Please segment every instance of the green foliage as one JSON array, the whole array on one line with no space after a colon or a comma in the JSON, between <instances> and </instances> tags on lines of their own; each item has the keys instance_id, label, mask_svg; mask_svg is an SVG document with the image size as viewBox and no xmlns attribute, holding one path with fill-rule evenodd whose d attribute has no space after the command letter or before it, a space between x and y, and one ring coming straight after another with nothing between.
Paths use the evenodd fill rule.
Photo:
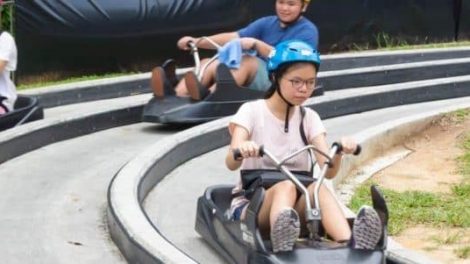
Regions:
<instances>
[{"instance_id":1,"label":"green foliage","mask_svg":"<svg viewBox=\"0 0 470 264\"><path fill-rule=\"evenodd\" d=\"M455 111L453 114L457 119L459 122L463 122L467 117L468 116L470 115L470 109L462 109Z\"/></svg>"},{"instance_id":2,"label":"green foliage","mask_svg":"<svg viewBox=\"0 0 470 264\"><path fill-rule=\"evenodd\" d=\"M459 232L455 232L455 233L446 234L442 236L432 236L431 239L440 245L449 245L457 243L461 240L462 236Z\"/></svg>"},{"instance_id":3,"label":"green foliage","mask_svg":"<svg viewBox=\"0 0 470 264\"><path fill-rule=\"evenodd\" d=\"M405 39L395 38L384 32L381 32L374 36L376 46L379 50L384 48L388 49L394 47L398 47L409 46Z\"/></svg>"},{"instance_id":4,"label":"green foliage","mask_svg":"<svg viewBox=\"0 0 470 264\"><path fill-rule=\"evenodd\" d=\"M459 258L464 259L468 258L470 255L470 246L466 246L468 247L465 247L457 249L454 251Z\"/></svg>"},{"instance_id":5,"label":"green foliage","mask_svg":"<svg viewBox=\"0 0 470 264\"><path fill-rule=\"evenodd\" d=\"M399 192L387 189L383 190L390 211L389 228L389 233L393 235L400 233L403 229L420 224L429 225L435 227L451 227L470 228L470 207L467 202L470 201L470 133L464 137L462 141L456 142L464 151L463 155L457 158L458 162L459 170L464 177L462 182L451 187L451 193L434 193L415 191L411 191ZM369 185L374 184L373 180L368 182L357 189L351 201L350 207L356 211L363 204L370 204ZM464 122L466 118L470 118L470 109L463 109L450 114L459 123ZM468 248L466 253L462 249L462 255L469 256ZM450 237L446 241L455 239L454 237Z\"/></svg>"},{"instance_id":6,"label":"green foliage","mask_svg":"<svg viewBox=\"0 0 470 264\"><path fill-rule=\"evenodd\" d=\"M468 205L470 194L470 184L462 184L453 187L451 194L435 194L427 192L414 191L398 192L387 189L382 189L388 204L390 213L389 228L389 232L392 236L398 234L407 227L413 226L419 224L425 224L437 227L443 226L450 227L461 227L466 228L470 227L470 208ZM352 200L350 205L352 209L356 210L363 204L370 203L369 184L367 184L359 187Z\"/></svg>"},{"instance_id":7,"label":"green foliage","mask_svg":"<svg viewBox=\"0 0 470 264\"><path fill-rule=\"evenodd\" d=\"M13 6L7 5L9 6L6 6L0 7L1 11L1 25L3 30L5 30L10 31L10 27L12 22L11 20L12 18Z\"/></svg>"},{"instance_id":8,"label":"green foliage","mask_svg":"<svg viewBox=\"0 0 470 264\"><path fill-rule=\"evenodd\" d=\"M83 81L88 81L107 78L117 77L122 76L126 76L132 74L136 74L136 72L127 72L123 73L113 73L98 75L91 75L79 77L73 77L65 80L59 81L52 81L36 82L32 84L23 84L18 86L17 88L18 90L22 90L34 88L37 88L50 85L57 85L71 83Z\"/></svg>"},{"instance_id":9,"label":"green foliage","mask_svg":"<svg viewBox=\"0 0 470 264\"><path fill-rule=\"evenodd\" d=\"M457 160L459 168L459 172L463 175L464 179L464 181L469 182L470 182L470 133L467 133L463 138L461 145L461 148L464 150L464 154L457 158ZM470 109L466 109L459 112L457 114L464 117L460 117L463 119L470 115Z\"/></svg>"}]
</instances>

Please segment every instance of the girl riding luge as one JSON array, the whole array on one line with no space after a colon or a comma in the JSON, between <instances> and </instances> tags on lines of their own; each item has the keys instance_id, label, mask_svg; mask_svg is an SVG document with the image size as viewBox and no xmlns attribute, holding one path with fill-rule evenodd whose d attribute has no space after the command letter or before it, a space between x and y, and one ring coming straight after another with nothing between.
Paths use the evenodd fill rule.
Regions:
<instances>
[{"instance_id":1,"label":"girl riding luge","mask_svg":"<svg viewBox=\"0 0 470 264\"><path fill-rule=\"evenodd\" d=\"M268 158L259 158L259 149L261 145L269 146L270 152L279 157L292 153L308 144L312 145L324 153L328 152L325 128L319 116L314 110L300 107L310 97L315 88L317 74L320 64L319 53L307 43L295 40L279 43L270 54L267 65L272 85L267 92L265 99L246 103L242 105L229 124L229 130L232 137L230 147L226 157L226 165L231 171L240 168L244 170L265 169L272 169L276 167ZM257 218L259 227L264 237L270 237L274 252L287 251L292 250L296 240L305 228L305 199L298 192L293 182L284 179L266 190L262 205ZM375 230L381 230L381 220L373 208L366 206L361 208L351 230L338 202L328 188L323 185L320 188L319 197L323 226L329 237L338 242L348 242L351 247L358 249L374 249L382 235ZM340 166L342 155L354 153L357 145L352 138L344 137L340 139L343 151L335 155L331 162L332 168L328 170L327 178L334 178ZM229 212L233 220L244 220L249 200L242 195L234 195ZM296 156L285 164L290 171L309 171L311 166L307 152ZM321 168L326 165L327 159L315 151L315 158ZM235 148L239 150L243 159L237 161L232 153ZM243 193L241 181L233 190L233 194ZM306 187L313 197L315 182Z\"/></svg>"}]
</instances>

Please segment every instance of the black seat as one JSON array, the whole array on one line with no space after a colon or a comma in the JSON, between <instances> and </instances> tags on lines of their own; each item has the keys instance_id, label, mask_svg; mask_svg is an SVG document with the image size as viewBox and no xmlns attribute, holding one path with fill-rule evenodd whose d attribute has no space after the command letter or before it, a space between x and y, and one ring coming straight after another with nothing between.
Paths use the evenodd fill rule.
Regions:
<instances>
[{"instance_id":1,"label":"black seat","mask_svg":"<svg viewBox=\"0 0 470 264\"><path fill-rule=\"evenodd\" d=\"M37 98L33 97L19 95L16 101L14 106L14 110L4 115L0 116L0 131L19 125L36 120L44 118L43 108L39 104Z\"/></svg>"}]
</instances>

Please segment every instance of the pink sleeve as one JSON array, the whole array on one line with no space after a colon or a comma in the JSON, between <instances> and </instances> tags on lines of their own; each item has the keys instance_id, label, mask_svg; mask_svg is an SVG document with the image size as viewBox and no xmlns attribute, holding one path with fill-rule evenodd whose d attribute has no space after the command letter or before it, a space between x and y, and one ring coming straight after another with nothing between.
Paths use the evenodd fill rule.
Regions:
<instances>
[{"instance_id":1,"label":"pink sleeve","mask_svg":"<svg viewBox=\"0 0 470 264\"><path fill-rule=\"evenodd\" d=\"M326 133L326 130L324 126L322 121L319 116L316 112L309 108L307 108L305 119L306 131L309 142L313 142L311 141L317 136L323 133L327 134Z\"/></svg>"},{"instance_id":2,"label":"pink sleeve","mask_svg":"<svg viewBox=\"0 0 470 264\"><path fill-rule=\"evenodd\" d=\"M235 126L240 126L246 129L251 136L251 134L253 129L253 125L252 116L253 107L252 103L244 103L239 109L235 115L232 118L228 126L231 136L235 128Z\"/></svg>"}]
</instances>

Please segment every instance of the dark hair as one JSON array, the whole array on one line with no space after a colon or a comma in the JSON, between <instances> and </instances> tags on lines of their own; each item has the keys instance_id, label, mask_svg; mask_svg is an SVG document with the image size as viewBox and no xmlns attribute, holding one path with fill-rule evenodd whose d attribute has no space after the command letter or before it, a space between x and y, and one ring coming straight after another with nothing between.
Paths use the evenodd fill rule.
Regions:
<instances>
[{"instance_id":1,"label":"dark hair","mask_svg":"<svg viewBox=\"0 0 470 264\"><path fill-rule=\"evenodd\" d=\"M274 72L270 73L269 74L269 78L271 82L271 85L269 89L265 92L264 99L267 99L271 97L279 87L279 81L282 77L288 70L289 68L295 64L303 62L301 61L295 61L293 62L289 62L281 64ZM318 70L318 66L313 64L312 64L315 68L317 72ZM309 63L311 64L310 62L306 62L304 63Z\"/></svg>"},{"instance_id":2,"label":"dark hair","mask_svg":"<svg viewBox=\"0 0 470 264\"><path fill-rule=\"evenodd\" d=\"M282 77L287 71L295 62L288 62L290 63L285 63L279 66L274 72L270 73L269 74L269 78L271 82L271 86L266 92L263 99L267 99L271 97L279 87L279 81Z\"/></svg>"}]
</instances>

